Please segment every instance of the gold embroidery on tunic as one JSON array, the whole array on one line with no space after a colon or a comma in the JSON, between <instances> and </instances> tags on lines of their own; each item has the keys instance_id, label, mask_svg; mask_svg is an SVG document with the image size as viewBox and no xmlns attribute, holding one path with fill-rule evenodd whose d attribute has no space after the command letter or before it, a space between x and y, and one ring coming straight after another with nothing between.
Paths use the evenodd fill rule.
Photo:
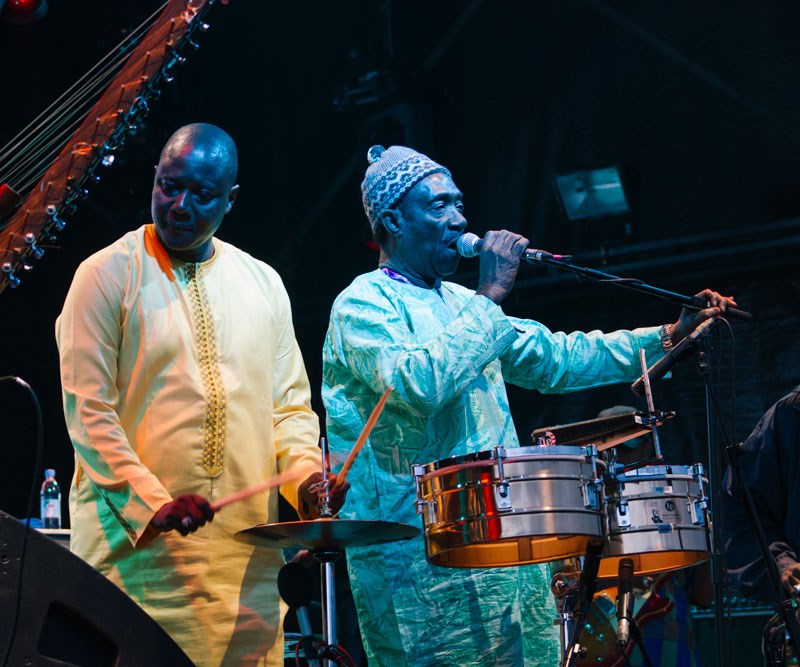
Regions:
<instances>
[{"instance_id":1,"label":"gold embroidery on tunic","mask_svg":"<svg viewBox=\"0 0 800 667\"><path fill-rule=\"evenodd\" d=\"M222 472L224 465L226 422L226 400L225 389L220 370L213 317L208 307L208 300L199 265L190 263L186 268L189 281L189 292L195 329L195 339L198 355L198 363L205 394L204 444L201 464L210 476L215 477Z\"/></svg>"}]
</instances>

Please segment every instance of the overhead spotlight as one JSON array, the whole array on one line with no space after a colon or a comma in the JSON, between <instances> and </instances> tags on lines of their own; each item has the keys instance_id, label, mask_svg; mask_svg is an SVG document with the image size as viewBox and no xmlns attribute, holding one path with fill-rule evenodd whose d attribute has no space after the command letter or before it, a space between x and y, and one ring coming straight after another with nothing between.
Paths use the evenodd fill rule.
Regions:
<instances>
[{"instance_id":1,"label":"overhead spotlight","mask_svg":"<svg viewBox=\"0 0 800 667\"><path fill-rule=\"evenodd\" d=\"M33 23L43 18L47 11L47 4L46 0L0 0L0 18L6 22L20 25Z\"/></svg>"},{"instance_id":2,"label":"overhead spotlight","mask_svg":"<svg viewBox=\"0 0 800 667\"><path fill-rule=\"evenodd\" d=\"M618 169L614 166L600 169L575 172L554 177L554 183L556 192L566 218L570 220L578 220L625 214L630 212Z\"/></svg>"}]
</instances>

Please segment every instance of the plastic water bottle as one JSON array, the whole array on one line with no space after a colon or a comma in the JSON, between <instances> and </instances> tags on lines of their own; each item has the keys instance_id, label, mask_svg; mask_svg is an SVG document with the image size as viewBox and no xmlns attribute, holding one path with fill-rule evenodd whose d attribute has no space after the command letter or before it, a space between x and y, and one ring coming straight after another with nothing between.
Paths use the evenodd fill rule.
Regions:
<instances>
[{"instance_id":1,"label":"plastic water bottle","mask_svg":"<svg viewBox=\"0 0 800 667\"><path fill-rule=\"evenodd\" d=\"M40 495L40 513L44 528L56 529L61 528L61 490L55 478L55 469L45 469L45 480L42 485Z\"/></svg>"}]
</instances>

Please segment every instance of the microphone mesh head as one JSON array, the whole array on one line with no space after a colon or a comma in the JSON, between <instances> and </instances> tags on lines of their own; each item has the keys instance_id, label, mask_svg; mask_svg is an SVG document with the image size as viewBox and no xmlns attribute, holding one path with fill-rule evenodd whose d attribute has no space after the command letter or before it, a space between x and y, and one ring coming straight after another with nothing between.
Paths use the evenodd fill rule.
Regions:
<instances>
[{"instance_id":1,"label":"microphone mesh head","mask_svg":"<svg viewBox=\"0 0 800 667\"><path fill-rule=\"evenodd\" d=\"M481 240L475 233L464 233L457 241L456 247L457 251L462 257L469 258L477 256L479 251L478 244Z\"/></svg>"}]
</instances>

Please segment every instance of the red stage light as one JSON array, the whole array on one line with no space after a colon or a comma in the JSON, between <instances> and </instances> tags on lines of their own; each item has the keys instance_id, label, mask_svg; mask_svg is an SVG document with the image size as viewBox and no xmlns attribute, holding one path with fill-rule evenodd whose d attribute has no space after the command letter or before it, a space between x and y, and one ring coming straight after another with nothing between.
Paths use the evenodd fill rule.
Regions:
<instances>
[{"instance_id":1,"label":"red stage light","mask_svg":"<svg viewBox=\"0 0 800 667\"><path fill-rule=\"evenodd\" d=\"M0 18L10 23L23 24L32 23L42 18L47 13L47 4L46 0L0 0Z\"/></svg>"}]
</instances>

